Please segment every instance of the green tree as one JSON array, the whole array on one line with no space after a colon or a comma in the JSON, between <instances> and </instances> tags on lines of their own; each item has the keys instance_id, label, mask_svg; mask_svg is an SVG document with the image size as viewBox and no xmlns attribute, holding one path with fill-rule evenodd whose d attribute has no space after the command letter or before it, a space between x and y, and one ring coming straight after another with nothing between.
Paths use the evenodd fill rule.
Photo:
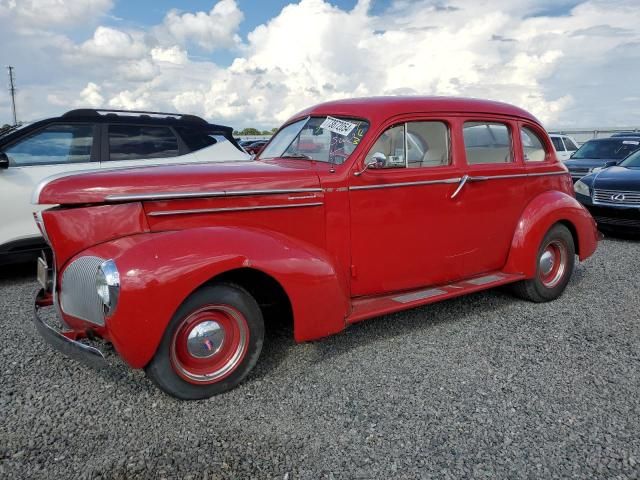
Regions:
<instances>
[{"instance_id":1,"label":"green tree","mask_svg":"<svg viewBox=\"0 0 640 480\"><path fill-rule=\"evenodd\" d=\"M245 128L239 133L242 135L261 135L261 133L259 129L248 127L250 128Z\"/></svg>"},{"instance_id":2,"label":"green tree","mask_svg":"<svg viewBox=\"0 0 640 480\"><path fill-rule=\"evenodd\" d=\"M273 132L268 130L264 130L263 132L262 130L262 135L272 135Z\"/></svg>"},{"instance_id":3,"label":"green tree","mask_svg":"<svg viewBox=\"0 0 640 480\"><path fill-rule=\"evenodd\" d=\"M276 127L272 129L270 133L273 134L275 134L277 132L278 128Z\"/></svg>"}]
</instances>

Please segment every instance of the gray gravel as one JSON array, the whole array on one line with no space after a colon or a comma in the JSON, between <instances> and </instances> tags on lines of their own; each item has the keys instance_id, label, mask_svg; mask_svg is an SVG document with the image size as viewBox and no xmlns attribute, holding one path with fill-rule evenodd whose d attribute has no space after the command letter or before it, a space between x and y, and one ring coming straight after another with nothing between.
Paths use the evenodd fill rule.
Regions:
<instances>
[{"instance_id":1,"label":"gray gravel","mask_svg":"<svg viewBox=\"0 0 640 480\"><path fill-rule=\"evenodd\" d=\"M259 366L245 383L233 391L203 402L178 402L156 390L144 374L117 363L113 373L95 373L43 345L31 324L31 306L36 287L29 269L0 272L0 478L276 478L280 479L407 478L636 478L640 477L640 331L639 327L640 241L609 239L602 243L595 257L579 265L564 297L541 306L517 300L499 289L368 321L324 341L295 345L282 328L271 333Z\"/></svg>"}]
</instances>

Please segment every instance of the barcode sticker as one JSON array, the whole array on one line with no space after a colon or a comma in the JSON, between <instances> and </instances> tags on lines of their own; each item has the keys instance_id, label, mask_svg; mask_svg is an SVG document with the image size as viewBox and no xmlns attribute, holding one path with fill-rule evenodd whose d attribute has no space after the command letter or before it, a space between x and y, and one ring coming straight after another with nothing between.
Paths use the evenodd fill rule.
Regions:
<instances>
[{"instance_id":1,"label":"barcode sticker","mask_svg":"<svg viewBox=\"0 0 640 480\"><path fill-rule=\"evenodd\" d=\"M345 136L349 135L351 132L357 125L354 123L343 120L329 116L325 120L320 126L320 127L328 130L332 132L340 135Z\"/></svg>"}]
</instances>

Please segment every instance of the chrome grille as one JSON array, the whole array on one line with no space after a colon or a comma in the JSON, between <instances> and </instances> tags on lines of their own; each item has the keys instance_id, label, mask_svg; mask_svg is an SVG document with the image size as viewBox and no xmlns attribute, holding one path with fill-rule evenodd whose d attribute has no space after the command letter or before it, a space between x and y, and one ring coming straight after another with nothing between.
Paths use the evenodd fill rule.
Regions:
<instances>
[{"instance_id":1,"label":"chrome grille","mask_svg":"<svg viewBox=\"0 0 640 480\"><path fill-rule=\"evenodd\" d=\"M640 206L640 191L626 191L612 190L594 189L593 198L594 203L600 203L623 206Z\"/></svg>"},{"instance_id":2,"label":"chrome grille","mask_svg":"<svg viewBox=\"0 0 640 480\"><path fill-rule=\"evenodd\" d=\"M73 261L65 270L62 276L62 281L60 297L62 311L67 314L86 321L99 325L104 325L104 318L102 302L98 296L96 288L96 275L98 267L106 260L93 256L83 256Z\"/></svg>"}]
</instances>

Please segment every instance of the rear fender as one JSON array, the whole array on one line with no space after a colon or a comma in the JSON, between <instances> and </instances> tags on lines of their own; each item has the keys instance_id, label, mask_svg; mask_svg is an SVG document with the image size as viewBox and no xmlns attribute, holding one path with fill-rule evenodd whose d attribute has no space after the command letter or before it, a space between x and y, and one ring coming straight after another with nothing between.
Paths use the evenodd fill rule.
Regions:
<instances>
[{"instance_id":1,"label":"rear fender","mask_svg":"<svg viewBox=\"0 0 640 480\"><path fill-rule=\"evenodd\" d=\"M142 368L150 361L173 314L190 293L216 276L228 271L240 268L253 268L270 276L280 283L290 300L294 317L294 336L297 341L306 341L336 333L344 328L349 307L346 280L340 276L326 252L296 239L262 230L220 227L208 227L178 231L141 234L115 240L84 251L81 255L93 255L114 260L120 273L121 293L116 311L107 321L108 334L116 349L126 362L135 368Z\"/></svg>"},{"instance_id":2,"label":"rear fender","mask_svg":"<svg viewBox=\"0 0 640 480\"><path fill-rule=\"evenodd\" d=\"M534 277L536 273L536 259L538 250L546 232L556 223L563 223L567 225L576 239L576 250L581 261L592 255L596 250L598 239L596 224L589 212L573 197L565 193L557 191L548 191L537 196L528 204L520 218L514 235L507 262L504 271L508 273L521 273L530 278Z\"/></svg>"}]
</instances>

